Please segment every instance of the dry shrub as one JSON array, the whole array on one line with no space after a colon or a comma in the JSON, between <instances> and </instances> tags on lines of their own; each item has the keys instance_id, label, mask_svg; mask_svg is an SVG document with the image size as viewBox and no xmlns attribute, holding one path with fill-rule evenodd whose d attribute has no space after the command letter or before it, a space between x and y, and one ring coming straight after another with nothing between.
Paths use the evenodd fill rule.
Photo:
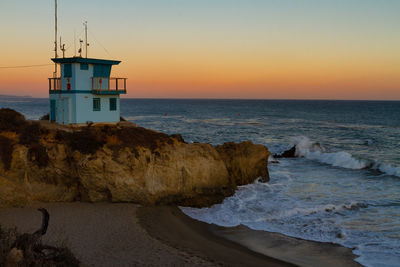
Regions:
<instances>
[{"instance_id":1,"label":"dry shrub","mask_svg":"<svg viewBox=\"0 0 400 267\"><path fill-rule=\"evenodd\" d=\"M45 147L38 143L32 143L28 150L28 159L31 161L35 162L40 168L45 167L48 165L49 159L48 154Z\"/></svg>"},{"instance_id":2,"label":"dry shrub","mask_svg":"<svg viewBox=\"0 0 400 267\"><path fill-rule=\"evenodd\" d=\"M28 147L28 152L27 156L29 160L36 163L40 168L48 166L49 158L46 148L40 143L40 139L42 134L47 132L47 130L41 128L40 124L36 122L31 122L24 127L21 131L19 138L19 143Z\"/></svg>"},{"instance_id":3,"label":"dry shrub","mask_svg":"<svg viewBox=\"0 0 400 267\"><path fill-rule=\"evenodd\" d=\"M28 159L37 163L39 167L47 166L49 159L46 149L40 142L41 135L48 132L48 130L41 128L40 123L26 121L23 115L9 108L0 109L0 131L11 131L19 134L19 143L27 147L28 147ZM11 165L13 148L14 144L12 140L2 136L0 136L0 157L3 163L5 170L9 170Z\"/></svg>"},{"instance_id":4,"label":"dry shrub","mask_svg":"<svg viewBox=\"0 0 400 267\"><path fill-rule=\"evenodd\" d=\"M173 134L171 135L170 136L170 137L175 139L179 142L184 143L186 143L183 138L181 134Z\"/></svg>"},{"instance_id":5,"label":"dry shrub","mask_svg":"<svg viewBox=\"0 0 400 267\"><path fill-rule=\"evenodd\" d=\"M108 146L121 145L122 143L120 139L115 135L109 135L111 136L107 136L106 141L106 142Z\"/></svg>"},{"instance_id":6,"label":"dry shrub","mask_svg":"<svg viewBox=\"0 0 400 267\"><path fill-rule=\"evenodd\" d=\"M42 244L40 242L33 247L34 254L29 257L23 257L21 261L18 264L18 266L25 266L36 267L47 266L68 267L72 267L79 266L80 263L68 248L62 245L57 247L49 246ZM11 229L4 229L0 227L0 266L7 266L7 257L12 249L15 242L21 235L15 228ZM48 251L53 256L47 257L43 253L43 251Z\"/></svg>"},{"instance_id":7,"label":"dry shrub","mask_svg":"<svg viewBox=\"0 0 400 267\"><path fill-rule=\"evenodd\" d=\"M79 151L83 154L93 154L104 145L105 141L101 135L97 135L90 127L85 127L80 131L72 132L72 133L61 131L57 131L55 138L59 141L65 142L70 149Z\"/></svg>"},{"instance_id":8,"label":"dry shrub","mask_svg":"<svg viewBox=\"0 0 400 267\"><path fill-rule=\"evenodd\" d=\"M18 132L25 127L28 122L26 120L24 116L20 113L14 110L7 108L1 108L0 111L0 131L11 131Z\"/></svg>"},{"instance_id":9,"label":"dry shrub","mask_svg":"<svg viewBox=\"0 0 400 267\"><path fill-rule=\"evenodd\" d=\"M123 147L127 147L134 151L139 147L143 147L148 148L153 151L161 145L167 143L172 144L173 140L166 134L160 133L140 127L127 127L117 128L113 126L106 126L108 125L100 127L96 126L85 127L80 130L71 133L63 131L58 131L55 136L56 140L66 143L70 149L79 151L84 154L94 154L106 144L115 149L120 149Z\"/></svg>"},{"instance_id":10,"label":"dry shrub","mask_svg":"<svg viewBox=\"0 0 400 267\"><path fill-rule=\"evenodd\" d=\"M13 148L13 141L10 139L3 136L0 136L0 157L1 159L5 170L9 170L11 165Z\"/></svg>"},{"instance_id":11,"label":"dry shrub","mask_svg":"<svg viewBox=\"0 0 400 267\"><path fill-rule=\"evenodd\" d=\"M139 127L125 127L127 128L122 128L117 131L117 135L124 145L132 149L139 147L143 147L148 148L153 151L157 148L162 144L167 144L165 143L171 144L173 143L172 139L166 134L157 132L143 128Z\"/></svg>"},{"instance_id":12,"label":"dry shrub","mask_svg":"<svg viewBox=\"0 0 400 267\"><path fill-rule=\"evenodd\" d=\"M23 144L24 145L29 145L40 142L39 141L41 136L41 128L39 124L37 123L31 123L27 125L21 130L21 133L19 139L19 143Z\"/></svg>"},{"instance_id":13,"label":"dry shrub","mask_svg":"<svg viewBox=\"0 0 400 267\"><path fill-rule=\"evenodd\" d=\"M49 121L50 117L49 119L49 113L46 114L39 118L41 119L38 120L45 121Z\"/></svg>"},{"instance_id":14,"label":"dry shrub","mask_svg":"<svg viewBox=\"0 0 400 267\"><path fill-rule=\"evenodd\" d=\"M6 262L7 255L8 255L12 247L12 245L15 241L18 235L16 229L3 229L0 225L0 266L5 266Z\"/></svg>"}]
</instances>

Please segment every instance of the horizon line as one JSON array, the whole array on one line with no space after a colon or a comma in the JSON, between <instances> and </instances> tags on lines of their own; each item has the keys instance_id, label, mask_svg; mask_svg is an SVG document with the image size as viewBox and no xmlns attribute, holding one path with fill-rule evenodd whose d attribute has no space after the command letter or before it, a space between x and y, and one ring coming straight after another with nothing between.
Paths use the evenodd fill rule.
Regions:
<instances>
[{"instance_id":1,"label":"horizon line","mask_svg":"<svg viewBox=\"0 0 400 267\"><path fill-rule=\"evenodd\" d=\"M305 99L299 98L209 98L205 97L201 98L202 97L196 98L186 98L184 97L180 98L174 97L170 98L166 97L121 97L120 99L126 99L149 100L231 100L244 101L242 100L255 101L259 100L261 101L265 100L280 101L379 101L392 102L396 102L400 101L400 99L323 99L315 98L317 99L303 98ZM25 98L38 99L48 99L48 97L39 97L27 95L22 96L14 95L0 94L0 99L3 97Z\"/></svg>"}]
</instances>

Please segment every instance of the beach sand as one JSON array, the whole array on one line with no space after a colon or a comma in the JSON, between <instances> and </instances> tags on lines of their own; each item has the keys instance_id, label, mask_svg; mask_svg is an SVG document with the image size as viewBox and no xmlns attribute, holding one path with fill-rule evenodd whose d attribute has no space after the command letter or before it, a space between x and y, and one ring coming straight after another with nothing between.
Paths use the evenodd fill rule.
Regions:
<instances>
[{"instance_id":1,"label":"beach sand","mask_svg":"<svg viewBox=\"0 0 400 267\"><path fill-rule=\"evenodd\" d=\"M50 204L46 203L23 208L0 208L0 225L7 227L17 226L21 232L33 232L41 225L41 213L35 210L39 207L44 207L50 212L50 217L48 233L44 236L43 241L52 244L58 244L65 243L84 266L201 266L214 266L208 262L196 256L178 250L164 244L148 235L146 231L138 224L137 211L139 206L134 204L84 203L58 203Z\"/></svg>"},{"instance_id":2,"label":"beach sand","mask_svg":"<svg viewBox=\"0 0 400 267\"><path fill-rule=\"evenodd\" d=\"M349 249L334 245L307 241L286 237L281 235L251 230L245 227L225 228L196 221L183 214L177 207L140 207L139 205L123 203L118 204L106 203L44 203L22 208L0 208L0 224L4 227L17 227L20 232L34 232L41 224L41 214L36 208L43 207L49 210L50 216L48 233L44 236L43 241L55 245L66 244L84 266L216 266L220 265L235 266L291 266L290 262L306 266L357 266ZM261 253L254 252L236 242L243 244Z\"/></svg>"}]
</instances>

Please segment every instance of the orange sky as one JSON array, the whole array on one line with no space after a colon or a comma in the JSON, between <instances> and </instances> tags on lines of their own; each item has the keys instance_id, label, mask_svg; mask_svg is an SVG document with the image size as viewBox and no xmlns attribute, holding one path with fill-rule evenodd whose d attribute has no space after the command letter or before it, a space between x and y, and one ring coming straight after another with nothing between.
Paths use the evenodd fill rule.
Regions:
<instances>
[{"instance_id":1,"label":"orange sky","mask_svg":"<svg viewBox=\"0 0 400 267\"><path fill-rule=\"evenodd\" d=\"M315 1L311 0L297 1L205 1L196 4L175 0L168 5L161 1L115 1L112 6L103 5L91 6L85 2L78 13L70 7L81 2L59 0L60 31L67 46L67 56L74 56L74 29L78 38L82 38L82 19L89 20L89 57L123 60L119 66L114 67L112 76L128 77L128 97L173 98L232 98L327 99L377 99L400 100L400 15L400 2L387 0L384 5L377 5L375 1ZM39 4L31 3L37 1L23 1L26 7L22 12L13 0L1 0L0 15L6 23L0 23L0 29L2 33L0 71L0 94L30 95L38 97L47 97L47 78L51 77L53 66L25 68L6 68L2 67L51 63L53 30L53 1L43 1Z\"/></svg>"}]
</instances>

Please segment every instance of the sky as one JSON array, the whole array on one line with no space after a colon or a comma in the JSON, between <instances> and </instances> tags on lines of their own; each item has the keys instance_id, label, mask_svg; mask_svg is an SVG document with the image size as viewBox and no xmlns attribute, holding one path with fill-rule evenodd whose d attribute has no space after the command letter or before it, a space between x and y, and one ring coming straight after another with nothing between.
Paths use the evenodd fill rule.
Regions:
<instances>
[{"instance_id":1,"label":"sky","mask_svg":"<svg viewBox=\"0 0 400 267\"><path fill-rule=\"evenodd\" d=\"M65 44L67 58L76 55L74 41L84 38L84 21L88 21L89 57L96 58L122 60L121 64L113 67L112 76L128 78L128 94L124 97L135 98L188 98L261 99L335 99L400 100L400 1L395 0L110 0L58 0L58 21L59 35ZM0 0L0 94L27 95L38 97L48 97L48 80L54 68L50 59L54 56L54 0ZM27 65L46 65L27 68L7 68Z\"/></svg>"}]
</instances>

